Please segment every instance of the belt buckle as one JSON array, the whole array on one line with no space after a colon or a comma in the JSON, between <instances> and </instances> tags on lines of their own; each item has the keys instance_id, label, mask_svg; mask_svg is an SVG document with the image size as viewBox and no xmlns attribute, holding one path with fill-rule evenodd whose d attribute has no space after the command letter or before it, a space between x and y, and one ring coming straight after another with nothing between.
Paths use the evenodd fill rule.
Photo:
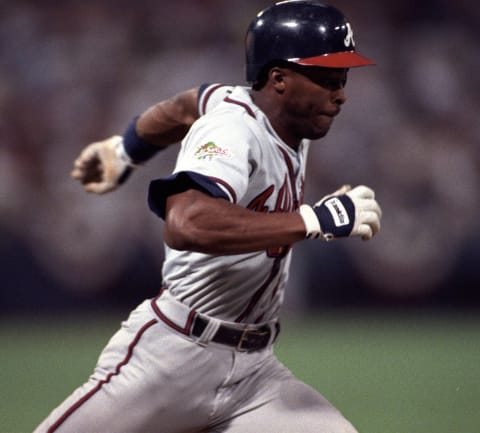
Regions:
<instances>
[{"instance_id":1,"label":"belt buckle","mask_svg":"<svg viewBox=\"0 0 480 433\"><path fill-rule=\"evenodd\" d=\"M268 335L270 331L263 331L252 329L248 329L248 327L247 327L243 329L240 339L236 347L236 350L242 352L248 352L249 350L253 350L260 349L260 347L244 348L242 346L244 342L248 341L248 337L247 336L250 332L256 336L254 337L262 338Z\"/></svg>"},{"instance_id":2,"label":"belt buckle","mask_svg":"<svg viewBox=\"0 0 480 433\"><path fill-rule=\"evenodd\" d=\"M238 342L236 346L236 350L240 352L247 352L248 350L247 348L243 348L242 345L246 338L247 332L249 332L248 328L246 326L242 331L242 333Z\"/></svg>"}]
</instances>

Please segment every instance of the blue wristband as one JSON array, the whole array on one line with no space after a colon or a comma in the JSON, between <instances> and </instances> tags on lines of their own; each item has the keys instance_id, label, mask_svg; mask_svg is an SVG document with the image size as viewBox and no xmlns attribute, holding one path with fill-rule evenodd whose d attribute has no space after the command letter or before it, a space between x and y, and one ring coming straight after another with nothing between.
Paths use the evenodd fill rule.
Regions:
<instances>
[{"instance_id":1,"label":"blue wristband","mask_svg":"<svg viewBox=\"0 0 480 433\"><path fill-rule=\"evenodd\" d=\"M136 129L136 123L139 117L140 116L136 116L130 124L125 132L123 136L124 148L126 153L131 159L135 163L141 163L146 161L155 155L161 148L153 144L149 143L144 140L137 134Z\"/></svg>"}]
</instances>

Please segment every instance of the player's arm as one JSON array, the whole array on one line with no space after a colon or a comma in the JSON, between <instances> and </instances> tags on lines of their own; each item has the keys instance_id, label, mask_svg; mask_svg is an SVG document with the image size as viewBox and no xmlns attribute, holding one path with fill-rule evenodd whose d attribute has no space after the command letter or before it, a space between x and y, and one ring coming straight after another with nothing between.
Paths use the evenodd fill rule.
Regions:
<instances>
[{"instance_id":1,"label":"player's arm","mask_svg":"<svg viewBox=\"0 0 480 433\"><path fill-rule=\"evenodd\" d=\"M190 127L199 116L197 102L199 89L198 87L180 93L171 98L156 104L149 108L140 116L136 122L136 131L139 137L145 141L155 146L160 150L172 144L181 141L188 131Z\"/></svg>"},{"instance_id":2,"label":"player's arm","mask_svg":"<svg viewBox=\"0 0 480 433\"><path fill-rule=\"evenodd\" d=\"M305 238L305 227L301 217L297 212L281 213L270 213L256 212L237 205L221 198L215 198L194 189L185 192L169 196L167 200L164 230L164 241L172 248L179 250L184 250L215 254L238 254L259 251L272 247L276 247L293 244Z\"/></svg>"},{"instance_id":3,"label":"player's arm","mask_svg":"<svg viewBox=\"0 0 480 433\"><path fill-rule=\"evenodd\" d=\"M197 106L199 91L197 87L180 93L149 108L138 117L134 119L123 136L116 135L104 140L92 143L86 146L75 161L71 176L81 182L86 191L101 194L114 190L126 179L134 167L146 161L159 151L172 144L180 142L199 115Z\"/></svg>"},{"instance_id":4,"label":"player's arm","mask_svg":"<svg viewBox=\"0 0 480 433\"><path fill-rule=\"evenodd\" d=\"M299 212L289 212L267 213L251 211L221 198L210 196L199 190L192 189L168 196L166 200L164 234L165 242L172 248L214 254L237 254L260 251L265 249L290 245L306 238L318 238L329 240L339 237L358 236L367 241L379 231L382 212L371 189L361 186L352 189L346 186L321 200L313 206L302 205ZM335 221L343 211L342 221Z\"/></svg>"}]
</instances>

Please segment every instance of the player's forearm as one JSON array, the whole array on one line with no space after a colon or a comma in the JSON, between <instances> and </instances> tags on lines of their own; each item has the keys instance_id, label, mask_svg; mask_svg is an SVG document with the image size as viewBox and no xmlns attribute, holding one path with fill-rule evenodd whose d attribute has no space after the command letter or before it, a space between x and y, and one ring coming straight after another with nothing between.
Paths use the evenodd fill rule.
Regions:
<instances>
[{"instance_id":1,"label":"player's forearm","mask_svg":"<svg viewBox=\"0 0 480 433\"><path fill-rule=\"evenodd\" d=\"M182 140L195 120L199 117L197 106L198 88L194 88L180 93L149 108L139 117L136 123L136 130L139 136L147 142L158 146L162 148L172 144L177 143Z\"/></svg>"},{"instance_id":2,"label":"player's forearm","mask_svg":"<svg viewBox=\"0 0 480 433\"><path fill-rule=\"evenodd\" d=\"M169 197L167 204L167 213L164 234L166 244L175 249L194 251L213 254L237 254L253 252L292 244L305 238L305 227L302 219L297 212L281 213L261 213L252 211L230 203L222 199L217 199L206 196L198 191L192 190Z\"/></svg>"},{"instance_id":3,"label":"player's forearm","mask_svg":"<svg viewBox=\"0 0 480 433\"><path fill-rule=\"evenodd\" d=\"M133 119L122 137L116 135L104 140L89 144L75 161L71 176L82 183L86 191L101 194L114 190L128 177L134 166L146 162L160 150L169 145L177 143L183 139L192 124L198 117L197 101L198 95L198 87L180 93L147 109L140 117Z\"/></svg>"}]
</instances>

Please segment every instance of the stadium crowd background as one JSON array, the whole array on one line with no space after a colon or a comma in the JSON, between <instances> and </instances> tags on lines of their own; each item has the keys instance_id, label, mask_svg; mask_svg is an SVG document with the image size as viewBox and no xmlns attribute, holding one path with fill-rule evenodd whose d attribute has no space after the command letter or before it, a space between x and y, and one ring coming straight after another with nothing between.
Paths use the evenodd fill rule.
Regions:
<instances>
[{"instance_id":1,"label":"stadium crowd background","mask_svg":"<svg viewBox=\"0 0 480 433\"><path fill-rule=\"evenodd\" d=\"M131 306L144 297L154 295L161 284L162 224L146 207L146 189L150 179L168 174L173 166L176 149L167 150L135 173L126 185L117 192L100 197L86 194L69 176L73 160L85 144L123 131L131 118L146 107L181 90L207 82L243 83L243 39L246 26L254 13L272 2L257 0L164 0L21 1L0 1L0 312L86 307ZM311 203L345 183L373 186L384 211L382 232L371 242L337 240L329 244L306 242L296 245L287 304L293 311L335 306L378 306L463 307L480 306L480 203L478 192L480 188L480 61L478 42L480 3L473 1L424 0L395 2L339 0L331 1L351 18L359 51L377 62L375 67L351 71L347 88L347 103L328 136L314 145L311 152L305 198Z\"/></svg>"}]
</instances>

